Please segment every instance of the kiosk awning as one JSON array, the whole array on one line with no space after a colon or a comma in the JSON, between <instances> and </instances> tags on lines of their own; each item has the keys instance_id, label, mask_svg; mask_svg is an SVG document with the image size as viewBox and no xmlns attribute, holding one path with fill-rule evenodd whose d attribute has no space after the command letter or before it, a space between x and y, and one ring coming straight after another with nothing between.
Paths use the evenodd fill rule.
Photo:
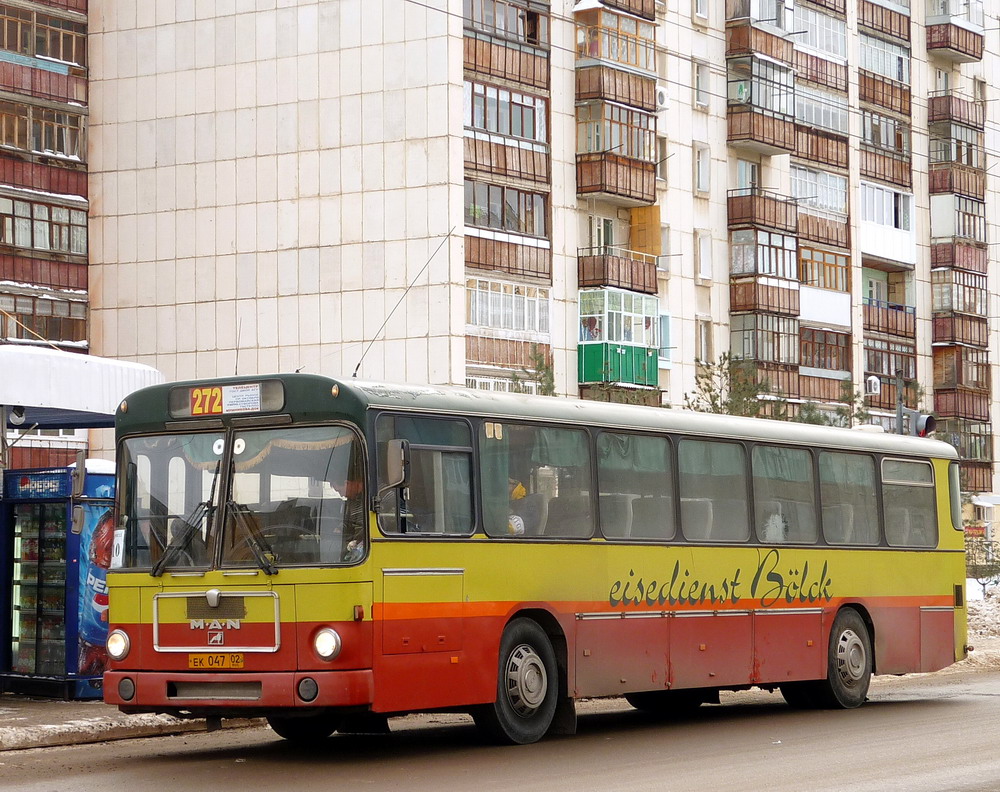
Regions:
<instances>
[{"instance_id":1,"label":"kiosk awning","mask_svg":"<svg viewBox=\"0 0 1000 792\"><path fill-rule=\"evenodd\" d=\"M0 345L0 402L9 428L67 429L113 427L116 408L124 397L137 389L162 382L165 378L158 370L146 365L40 347Z\"/></svg>"}]
</instances>

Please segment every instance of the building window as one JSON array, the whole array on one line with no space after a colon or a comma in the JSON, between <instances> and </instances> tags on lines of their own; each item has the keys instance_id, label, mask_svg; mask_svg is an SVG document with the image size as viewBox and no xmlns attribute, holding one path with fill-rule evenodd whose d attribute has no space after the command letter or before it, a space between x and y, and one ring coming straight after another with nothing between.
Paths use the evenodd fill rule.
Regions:
<instances>
[{"instance_id":1,"label":"building window","mask_svg":"<svg viewBox=\"0 0 1000 792\"><path fill-rule=\"evenodd\" d=\"M731 353L736 358L783 364L799 364L799 334L798 319L770 314L756 314L738 314L731 316Z\"/></svg>"},{"instance_id":2,"label":"building window","mask_svg":"<svg viewBox=\"0 0 1000 792\"><path fill-rule=\"evenodd\" d=\"M708 109L710 101L710 67L708 63L697 61L693 65L694 73L694 96L695 106L700 109Z\"/></svg>"},{"instance_id":3,"label":"building window","mask_svg":"<svg viewBox=\"0 0 1000 792\"><path fill-rule=\"evenodd\" d=\"M81 114L56 111L8 101L0 101L0 145L24 151L58 155L82 159L84 152L83 138L84 118Z\"/></svg>"},{"instance_id":4,"label":"building window","mask_svg":"<svg viewBox=\"0 0 1000 792\"><path fill-rule=\"evenodd\" d=\"M711 281L713 277L712 248L712 236L710 231L705 230L695 231L696 259L696 267L697 277L703 281Z\"/></svg>"},{"instance_id":5,"label":"building window","mask_svg":"<svg viewBox=\"0 0 1000 792\"><path fill-rule=\"evenodd\" d=\"M908 85L910 81L910 53L908 48L877 38L862 34L860 38L860 68L892 80Z\"/></svg>"},{"instance_id":6,"label":"building window","mask_svg":"<svg viewBox=\"0 0 1000 792\"><path fill-rule=\"evenodd\" d=\"M546 237L546 204L544 195L527 192L513 188L466 180L465 185L465 221L467 225L513 232L538 237Z\"/></svg>"},{"instance_id":7,"label":"building window","mask_svg":"<svg viewBox=\"0 0 1000 792\"><path fill-rule=\"evenodd\" d=\"M708 21L710 11L709 0L693 0L693 12L694 16L704 23Z\"/></svg>"},{"instance_id":8,"label":"building window","mask_svg":"<svg viewBox=\"0 0 1000 792\"><path fill-rule=\"evenodd\" d=\"M656 137L657 147L656 178L665 183L668 181L669 166L668 141L667 137Z\"/></svg>"},{"instance_id":9,"label":"building window","mask_svg":"<svg viewBox=\"0 0 1000 792\"><path fill-rule=\"evenodd\" d=\"M913 196L874 184L863 183L860 185L861 217L862 221L905 231L911 230Z\"/></svg>"},{"instance_id":10,"label":"building window","mask_svg":"<svg viewBox=\"0 0 1000 792\"><path fill-rule=\"evenodd\" d=\"M958 312L981 316L987 316L987 276L951 269L940 269L931 271L932 295L932 312Z\"/></svg>"},{"instance_id":11,"label":"building window","mask_svg":"<svg viewBox=\"0 0 1000 792\"><path fill-rule=\"evenodd\" d=\"M708 146L701 144L695 144L694 149L694 188L696 192L706 193L710 191L711 183L711 152Z\"/></svg>"},{"instance_id":12,"label":"building window","mask_svg":"<svg viewBox=\"0 0 1000 792\"><path fill-rule=\"evenodd\" d=\"M759 230L734 230L730 236L731 266L731 275L765 275L798 280L797 247L797 237Z\"/></svg>"},{"instance_id":13,"label":"building window","mask_svg":"<svg viewBox=\"0 0 1000 792\"><path fill-rule=\"evenodd\" d=\"M466 388L495 392L534 394L538 393L538 382L524 377L510 377L475 375L466 375Z\"/></svg>"},{"instance_id":14,"label":"building window","mask_svg":"<svg viewBox=\"0 0 1000 792\"><path fill-rule=\"evenodd\" d=\"M655 118L653 114L608 103L590 103L577 107L577 130L578 136L577 151L581 153L598 153L605 152L647 162L655 162Z\"/></svg>"},{"instance_id":15,"label":"building window","mask_svg":"<svg viewBox=\"0 0 1000 792\"><path fill-rule=\"evenodd\" d=\"M466 282L467 312L466 321L469 326L481 329L518 331L536 334L548 334L550 330L549 290L545 288L502 281L471 278Z\"/></svg>"},{"instance_id":16,"label":"building window","mask_svg":"<svg viewBox=\"0 0 1000 792\"><path fill-rule=\"evenodd\" d=\"M794 95L794 70L777 62L756 57L745 57L728 59L728 100L731 105L751 105L753 109L766 111L772 114L793 117L795 112Z\"/></svg>"},{"instance_id":17,"label":"building window","mask_svg":"<svg viewBox=\"0 0 1000 792\"><path fill-rule=\"evenodd\" d=\"M547 144L547 102L544 98L523 94L492 86L466 81L464 85L465 98L464 109L464 123L465 127Z\"/></svg>"},{"instance_id":18,"label":"building window","mask_svg":"<svg viewBox=\"0 0 1000 792\"><path fill-rule=\"evenodd\" d=\"M981 29L984 25L984 5L983 0L927 0L927 15L929 25L934 17L942 16L965 21Z\"/></svg>"},{"instance_id":19,"label":"building window","mask_svg":"<svg viewBox=\"0 0 1000 792\"><path fill-rule=\"evenodd\" d=\"M671 334L671 318L669 314L661 314L659 318L659 341L658 358L661 364L670 363L672 359Z\"/></svg>"},{"instance_id":20,"label":"building window","mask_svg":"<svg viewBox=\"0 0 1000 792\"><path fill-rule=\"evenodd\" d=\"M515 3L502 0L464 0L464 14L465 26L494 35L530 44L541 45L547 44L549 40L549 21L548 16Z\"/></svg>"},{"instance_id":21,"label":"building window","mask_svg":"<svg viewBox=\"0 0 1000 792\"><path fill-rule=\"evenodd\" d=\"M7 6L0 6L0 49L28 56L45 58L81 66L87 66L86 48L87 27L84 22L71 21L39 12Z\"/></svg>"},{"instance_id":22,"label":"building window","mask_svg":"<svg viewBox=\"0 0 1000 792\"><path fill-rule=\"evenodd\" d=\"M60 299L48 295L44 297L0 295L0 335L4 340L21 339L36 341L40 338L58 342L81 342L87 339L86 325L87 307L84 301L72 301Z\"/></svg>"},{"instance_id":23,"label":"building window","mask_svg":"<svg viewBox=\"0 0 1000 792\"><path fill-rule=\"evenodd\" d=\"M579 342L584 343L621 343L636 346L659 348L659 311L656 297L615 289L595 289L579 291L580 311L580 329Z\"/></svg>"},{"instance_id":24,"label":"building window","mask_svg":"<svg viewBox=\"0 0 1000 792\"><path fill-rule=\"evenodd\" d=\"M955 196L956 205L955 236L980 242L986 242L986 233L985 202L965 197L960 195Z\"/></svg>"},{"instance_id":25,"label":"building window","mask_svg":"<svg viewBox=\"0 0 1000 792\"><path fill-rule=\"evenodd\" d=\"M870 337L864 339L865 371L888 377L894 377L897 371L902 371L903 379L914 379L916 375L916 357L915 344L895 341L888 341Z\"/></svg>"},{"instance_id":26,"label":"building window","mask_svg":"<svg viewBox=\"0 0 1000 792\"><path fill-rule=\"evenodd\" d=\"M714 357L713 331L711 318L706 316L697 316L695 322L695 358L696 362L710 363Z\"/></svg>"},{"instance_id":27,"label":"building window","mask_svg":"<svg viewBox=\"0 0 1000 792\"><path fill-rule=\"evenodd\" d=\"M843 59L847 57L846 21L820 12L810 7L799 5L796 9L796 27L803 32L796 38L796 44L814 50L819 53Z\"/></svg>"},{"instance_id":28,"label":"building window","mask_svg":"<svg viewBox=\"0 0 1000 792\"><path fill-rule=\"evenodd\" d=\"M899 120L866 110L862 110L862 142L874 148L882 150L890 154L908 157L911 151L911 129L909 124Z\"/></svg>"},{"instance_id":29,"label":"building window","mask_svg":"<svg viewBox=\"0 0 1000 792\"><path fill-rule=\"evenodd\" d=\"M848 181L846 177L824 171L819 171L793 165L790 170L791 178L792 196L799 200L800 205L843 214L847 213L847 203Z\"/></svg>"},{"instance_id":30,"label":"building window","mask_svg":"<svg viewBox=\"0 0 1000 792\"><path fill-rule=\"evenodd\" d=\"M807 125L846 135L849 131L849 113L847 96L806 87L800 84L795 89L795 112L796 120Z\"/></svg>"},{"instance_id":31,"label":"building window","mask_svg":"<svg viewBox=\"0 0 1000 792\"><path fill-rule=\"evenodd\" d=\"M608 11L602 7L599 11L583 14L579 17L584 23L577 26L577 57L608 60L651 72L656 72L655 27L653 23Z\"/></svg>"},{"instance_id":32,"label":"building window","mask_svg":"<svg viewBox=\"0 0 1000 792\"><path fill-rule=\"evenodd\" d=\"M850 291L850 257L845 254L802 246L799 251L801 282L805 285L844 292Z\"/></svg>"},{"instance_id":33,"label":"building window","mask_svg":"<svg viewBox=\"0 0 1000 792\"><path fill-rule=\"evenodd\" d=\"M958 124L935 124L932 128L932 135L930 141L930 162L956 164L977 168L984 168L983 134L975 129Z\"/></svg>"},{"instance_id":34,"label":"building window","mask_svg":"<svg viewBox=\"0 0 1000 792\"><path fill-rule=\"evenodd\" d=\"M87 212L82 209L26 201L0 197L0 243L28 249L83 255L87 254Z\"/></svg>"},{"instance_id":35,"label":"building window","mask_svg":"<svg viewBox=\"0 0 1000 792\"><path fill-rule=\"evenodd\" d=\"M835 371L851 371L851 335L839 332L803 327L800 330L800 365L819 369Z\"/></svg>"}]
</instances>

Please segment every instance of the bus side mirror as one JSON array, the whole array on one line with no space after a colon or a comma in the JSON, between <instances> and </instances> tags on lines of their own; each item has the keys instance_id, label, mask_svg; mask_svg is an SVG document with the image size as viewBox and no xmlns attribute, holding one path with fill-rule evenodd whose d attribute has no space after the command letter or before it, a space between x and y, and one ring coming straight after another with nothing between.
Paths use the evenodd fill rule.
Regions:
<instances>
[{"instance_id":1,"label":"bus side mirror","mask_svg":"<svg viewBox=\"0 0 1000 792\"><path fill-rule=\"evenodd\" d=\"M393 439L388 442L386 466L386 479L380 491L406 486L409 482L410 454L409 441L405 439Z\"/></svg>"}]
</instances>

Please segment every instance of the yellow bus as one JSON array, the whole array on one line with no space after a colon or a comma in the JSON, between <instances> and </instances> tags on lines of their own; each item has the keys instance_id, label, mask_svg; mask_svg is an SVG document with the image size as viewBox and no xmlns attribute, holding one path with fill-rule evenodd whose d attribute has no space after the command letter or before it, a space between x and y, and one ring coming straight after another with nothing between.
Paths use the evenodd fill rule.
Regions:
<instances>
[{"instance_id":1,"label":"yellow bus","mask_svg":"<svg viewBox=\"0 0 1000 792\"><path fill-rule=\"evenodd\" d=\"M262 716L285 739L314 740L395 714L439 710L471 712L477 725L499 742L526 743L576 729L575 699L622 695L636 708L668 713L718 700L719 690L778 689L791 706L852 708L864 703L872 675L937 670L966 657L965 570L956 453L947 443L913 437L641 407L440 387L381 384L290 374L157 385L132 394L120 405L116 420L118 475L105 698L123 710L211 718Z\"/></svg>"}]
</instances>

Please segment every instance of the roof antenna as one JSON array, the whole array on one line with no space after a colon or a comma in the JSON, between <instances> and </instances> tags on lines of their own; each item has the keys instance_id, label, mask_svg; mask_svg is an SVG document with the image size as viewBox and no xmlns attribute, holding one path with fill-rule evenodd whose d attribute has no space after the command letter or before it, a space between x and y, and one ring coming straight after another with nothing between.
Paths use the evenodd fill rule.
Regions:
<instances>
[{"instance_id":1,"label":"roof antenna","mask_svg":"<svg viewBox=\"0 0 1000 792\"><path fill-rule=\"evenodd\" d=\"M377 339L386 326L389 320L395 311L406 297L409 291L427 268L440 249L451 236L455 229L454 225L435 249L396 303L386 316L382 324L364 350L359 361L352 374L352 378L357 378L357 374L364 359L373 344Z\"/></svg>"}]
</instances>

